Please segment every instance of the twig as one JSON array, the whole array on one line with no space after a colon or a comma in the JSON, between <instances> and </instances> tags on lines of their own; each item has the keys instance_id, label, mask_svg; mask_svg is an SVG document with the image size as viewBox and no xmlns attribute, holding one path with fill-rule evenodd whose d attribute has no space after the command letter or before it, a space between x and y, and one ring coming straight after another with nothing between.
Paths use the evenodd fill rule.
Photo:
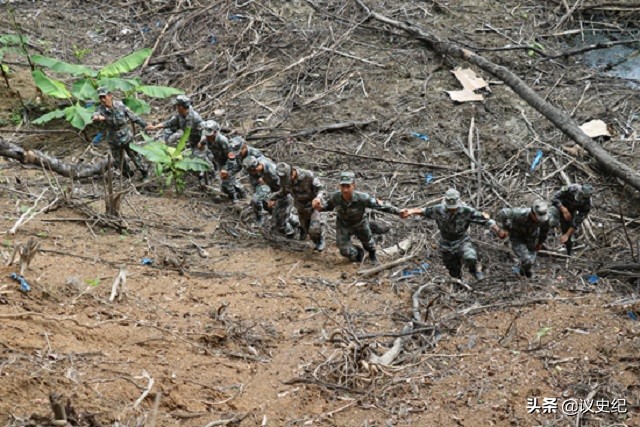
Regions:
<instances>
[{"instance_id":1,"label":"twig","mask_svg":"<svg viewBox=\"0 0 640 427\"><path fill-rule=\"evenodd\" d=\"M410 255L405 257L380 265L370 269L362 270L358 271L357 275L365 277L372 275L379 272L402 264L414 258L414 255Z\"/></svg>"},{"instance_id":2,"label":"twig","mask_svg":"<svg viewBox=\"0 0 640 427\"><path fill-rule=\"evenodd\" d=\"M126 268L121 268L118 275L114 281L109 299L110 302L113 302L117 294L119 302L125 292L126 280L126 272L127 272ZM120 291L118 293L118 287L120 287Z\"/></svg>"},{"instance_id":3,"label":"twig","mask_svg":"<svg viewBox=\"0 0 640 427\"><path fill-rule=\"evenodd\" d=\"M146 388L142 393L140 397L137 399L133 405L134 410L143 400L144 400L151 390L155 382L145 370L143 370L142 375L143 376L133 377L137 379L141 379L145 378L148 379L148 384Z\"/></svg>"}]
</instances>

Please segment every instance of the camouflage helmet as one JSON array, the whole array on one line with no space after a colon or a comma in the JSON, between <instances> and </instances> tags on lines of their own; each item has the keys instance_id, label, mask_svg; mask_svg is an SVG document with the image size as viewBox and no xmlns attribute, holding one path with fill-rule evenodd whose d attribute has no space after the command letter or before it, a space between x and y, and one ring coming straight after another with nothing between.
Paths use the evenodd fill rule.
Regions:
<instances>
[{"instance_id":1,"label":"camouflage helmet","mask_svg":"<svg viewBox=\"0 0 640 427\"><path fill-rule=\"evenodd\" d=\"M97 89L97 93L98 97L106 96L107 95L111 93L111 92L109 89L109 88L102 86Z\"/></svg>"},{"instance_id":2,"label":"camouflage helmet","mask_svg":"<svg viewBox=\"0 0 640 427\"><path fill-rule=\"evenodd\" d=\"M342 184L348 185L353 184L355 181L355 173L350 171L345 171L340 174L340 182L339 180L340 185L344 185Z\"/></svg>"},{"instance_id":3,"label":"camouflage helmet","mask_svg":"<svg viewBox=\"0 0 640 427\"><path fill-rule=\"evenodd\" d=\"M238 151L242 146L245 142L243 138L240 136L235 136L229 140L229 145L232 151Z\"/></svg>"},{"instance_id":4,"label":"camouflage helmet","mask_svg":"<svg viewBox=\"0 0 640 427\"><path fill-rule=\"evenodd\" d=\"M460 205L460 193L456 190L452 188L450 188L445 192L444 199L445 207L448 209L456 209L461 206Z\"/></svg>"},{"instance_id":5,"label":"camouflage helmet","mask_svg":"<svg viewBox=\"0 0 640 427\"><path fill-rule=\"evenodd\" d=\"M259 162L257 158L253 156L249 156L243 160L243 166L246 170L251 171L257 169Z\"/></svg>"},{"instance_id":6,"label":"camouflage helmet","mask_svg":"<svg viewBox=\"0 0 640 427\"><path fill-rule=\"evenodd\" d=\"M593 192L593 186L590 184L583 184L578 191L577 191L575 196L577 200L586 200L590 198L592 196Z\"/></svg>"},{"instance_id":7,"label":"camouflage helmet","mask_svg":"<svg viewBox=\"0 0 640 427\"><path fill-rule=\"evenodd\" d=\"M284 162L281 162L277 164L276 168L276 172L279 177L284 177L286 178L291 176L291 170L292 170L291 166Z\"/></svg>"},{"instance_id":8,"label":"camouflage helmet","mask_svg":"<svg viewBox=\"0 0 640 427\"><path fill-rule=\"evenodd\" d=\"M206 136L210 136L214 134L215 132L219 131L221 127L220 126L216 121L212 120L209 120L202 123L202 135L206 137Z\"/></svg>"},{"instance_id":9,"label":"camouflage helmet","mask_svg":"<svg viewBox=\"0 0 640 427\"><path fill-rule=\"evenodd\" d=\"M173 104L175 106L181 106L187 108L191 106L191 100L188 96L184 95L179 95L174 99Z\"/></svg>"},{"instance_id":10,"label":"camouflage helmet","mask_svg":"<svg viewBox=\"0 0 640 427\"><path fill-rule=\"evenodd\" d=\"M549 207L547 202L539 199L534 202L530 210L535 214L539 221L543 222L549 220L548 210L549 212Z\"/></svg>"}]
</instances>

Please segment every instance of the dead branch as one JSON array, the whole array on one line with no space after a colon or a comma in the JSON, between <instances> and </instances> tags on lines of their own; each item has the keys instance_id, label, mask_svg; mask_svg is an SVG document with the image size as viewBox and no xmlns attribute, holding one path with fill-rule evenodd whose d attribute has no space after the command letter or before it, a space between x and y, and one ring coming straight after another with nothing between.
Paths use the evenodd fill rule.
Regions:
<instances>
[{"instance_id":1,"label":"dead branch","mask_svg":"<svg viewBox=\"0 0 640 427\"><path fill-rule=\"evenodd\" d=\"M117 295L119 301L121 300L124 293L125 293L126 279L126 275L127 271L126 268L121 268L118 275L114 281L109 299L110 302L113 302Z\"/></svg>"},{"instance_id":2,"label":"dead branch","mask_svg":"<svg viewBox=\"0 0 640 427\"><path fill-rule=\"evenodd\" d=\"M392 19L388 17L372 11L360 0L355 0L369 16L369 17L402 30L424 43L430 48L443 55L465 60L503 81L507 85L526 102L544 116L565 134L581 146L592 156L596 159L605 172L640 190L640 175L627 165L614 158L603 148L589 137L579 128L578 124L563 111L553 106L547 102L516 75L504 67L496 64L477 54L454 43L442 41L418 27Z\"/></svg>"},{"instance_id":3,"label":"dead branch","mask_svg":"<svg viewBox=\"0 0 640 427\"><path fill-rule=\"evenodd\" d=\"M414 255L410 255L384 264L383 264L370 269L362 270L358 271L357 275L365 277L372 275L385 270L402 264L414 258Z\"/></svg>"}]
</instances>

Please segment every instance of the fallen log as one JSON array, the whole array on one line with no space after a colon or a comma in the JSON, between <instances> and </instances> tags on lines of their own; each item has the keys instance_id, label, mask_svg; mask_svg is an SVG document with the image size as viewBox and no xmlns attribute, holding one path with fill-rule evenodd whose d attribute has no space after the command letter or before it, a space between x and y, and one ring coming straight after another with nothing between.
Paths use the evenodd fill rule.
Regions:
<instances>
[{"instance_id":1,"label":"fallen log","mask_svg":"<svg viewBox=\"0 0 640 427\"><path fill-rule=\"evenodd\" d=\"M496 64L470 50L451 42L442 41L418 27L410 24L398 21L370 10L361 0L355 0L371 18L402 30L424 43L431 49L444 56L448 56L465 60L502 81L531 106L544 116L566 135L585 149L592 157L596 159L605 172L640 190L640 175L627 165L612 157L607 151L585 134L568 114L547 102L516 75L505 67Z\"/></svg>"},{"instance_id":2,"label":"fallen log","mask_svg":"<svg viewBox=\"0 0 640 427\"><path fill-rule=\"evenodd\" d=\"M32 164L54 172L66 177L77 179L86 178L102 174L106 168L108 161L105 157L97 162L89 164L78 163L78 164L67 163L57 158L45 154L38 150L29 150L0 138L0 156L17 160L25 164Z\"/></svg>"}]
</instances>

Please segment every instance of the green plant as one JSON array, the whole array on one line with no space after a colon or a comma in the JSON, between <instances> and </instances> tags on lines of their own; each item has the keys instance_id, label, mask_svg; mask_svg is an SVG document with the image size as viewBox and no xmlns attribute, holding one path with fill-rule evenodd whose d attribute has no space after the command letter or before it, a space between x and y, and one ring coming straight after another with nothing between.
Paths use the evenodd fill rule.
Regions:
<instances>
[{"instance_id":1,"label":"green plant","mask_svg":"<svg viewBox=\"0 0 640 427\"><path fill-rule=\"evenodd\" d=\"M11 114L10 120L12 124L16 126L20 124L22 121L22 114L19 112L13 111Z\"/></svg>"},{"instance_id":2,"label":"green plant","mask_svg":"<svg viewBox=\"0 0 640 427\"><path fill-rule=\"evenodd\" d=\"M183 155L187 140L192 128L186 128L176 147L171 147L162 142L153 140L149 137L144 135L147 144L140 146L133 144L129 147L138 152L151 162L155 164L155 170L158 177L164 178L164 185L168 187L173 183L177 193L181 193L185 186L184 175L188 171L201 172L209 171L210 167L207 162L199 158L187 157Z\"/></svg>"},{"instance_id":3,"label":"green plant","mask_svg":"<svg viewBox=\"0 0 640 427\"><path fill-rule=\"evenodd\" d=\"M150 106L144 99L138 98L141 94L156 98L165 98L183 93L183 91L171 87L147 85L143 85L139 78L126 79L120 76L132 71L141 66L151 54L151 49L143 49L123 57L97 71L86 65L67 63L54 58L34 54L30 58L33 63L56 73L69 75L72 80L68 85L47 75L42 70L37 69L32 72L33 78L38 88L44 93L55 98L70 100L73 104L63 109L57 109L46 114L33 121L34 124L42 124L57 118L65 118L73 127L83 130L92 120L92 114L96 108L92 105L81 105L88 101L98 102L97 88L104 86L113 91L120 91L124 93L123 102L133 111L138 114L145 114L150 112Z\"/></svg>"},{"instance_id":4,"label":"green plant","mask_svg":"<svg viewBox=\"0 0 640 427\"><path fill-rule=\"evenodd\" d=\"M0 71L3 77L8 88L10 88L8 77L10 71L8 66L2 62L6 53L10 53L23 54L22 47L23 43L27 43L27 37L25 36L10 34L0 35Z\"/></svg>"},{"instance_id":5,"label":"green plant","mask_svg":"<svg viewBox=\"0 0 640 427\"><path fill-rule=\"evenodd\" d=\"M93 287L98 287L101 281L100 278L96 278L94 279L85 279L85 283Z\"/></svg>"},{"instance_id":6,"label":"green plant","mask_svg":"<svg viewBox=\"0 0 640 427\"><path fill-rule=\"evenodd\" d=\"M79 46L73 45L73 53L76 58L79 62L81 62L85 56L92 52L92 49L82 48L77 47Z\"/></svg>"}]
</instances>

